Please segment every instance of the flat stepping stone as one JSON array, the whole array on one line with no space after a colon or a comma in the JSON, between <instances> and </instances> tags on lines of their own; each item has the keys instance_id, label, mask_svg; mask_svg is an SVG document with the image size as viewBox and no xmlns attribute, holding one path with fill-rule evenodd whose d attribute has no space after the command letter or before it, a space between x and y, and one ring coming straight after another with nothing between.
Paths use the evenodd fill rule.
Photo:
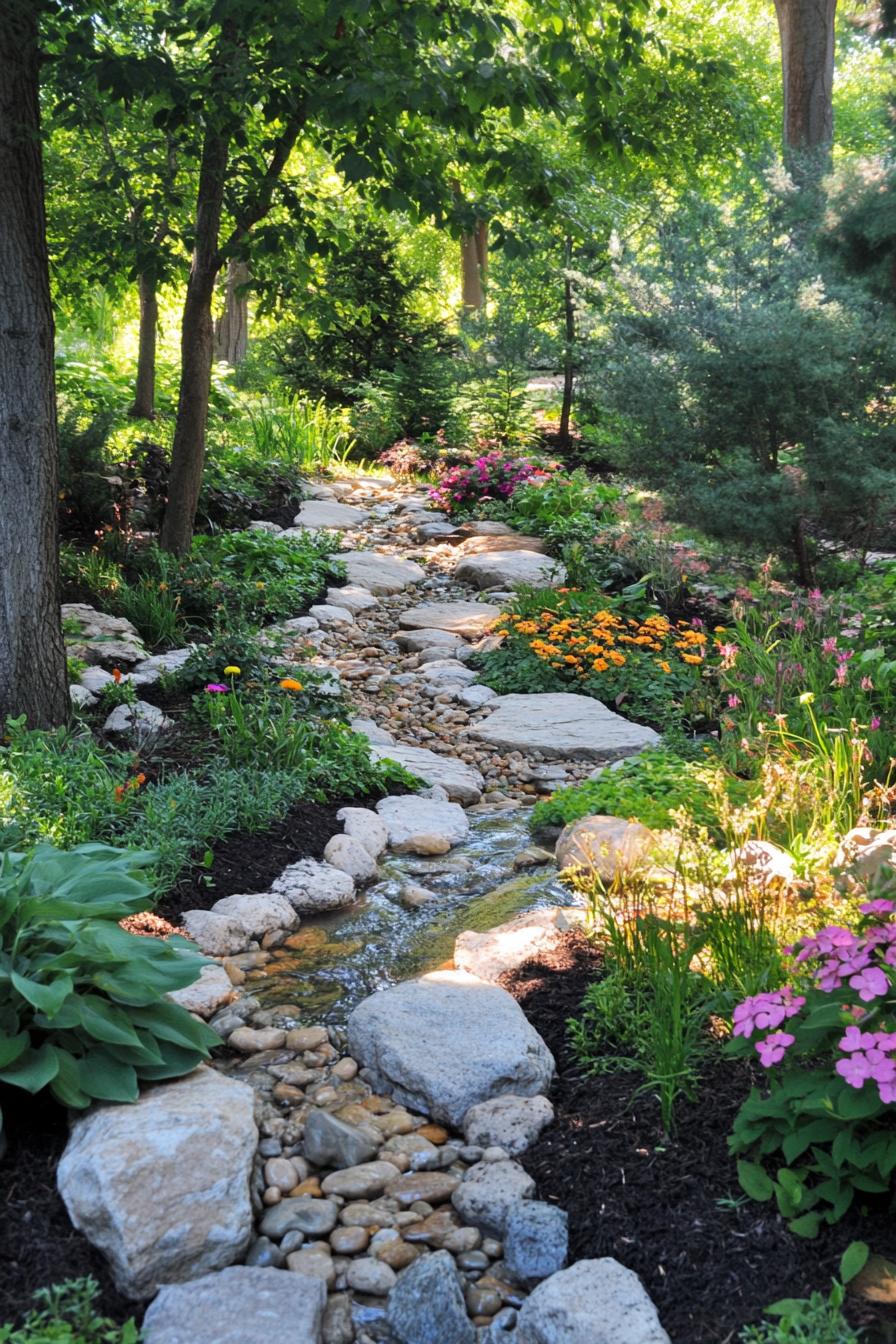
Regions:
<instances>
[{"instance_id":1,"label":"flat stepping stone","mask_svg":"<svg viewBox=\"0 0 896 1344\"><path fill-rule=\"evenodd\" d=\"M425 570L414 562L370 551L353 551L339 554L338 558L345 566L349 583L365 588L377 596L394 594L423 581L426 576Z\"/></svg>"},{"instance_id":2,"label":"flat stepping stone","mask_svg":"<svg viewBox=\"0 0 896 1344\"><path fill-rule=\"evenodd\" d=\"M458 553L463 556L495 552L524 551L543 555L546 546L541 538L514 533L509 535L476 535L465 538L457 547Z\"/></svg>"},{"instance_id":3,"label":"flat stepping stone","mask_svg":"<svg viewBox=\"0 0 896 1344\"><path fill-rule=\"evenodd\" d=\"M294 526L309 529L327 529L346 530L354 528L367 520L369 514L367 510L344 504L323 499L304 501L294 519Z\"/></svg>"},{"instance_id":4,"label":"flat stepping stone","mask_svg":"<svg viewBox=\"0 0 896 1344\"><path fill-rule=\"evenodd\" d=\"M378 599L367 589L347 585L343 587L331 587L327 589L326 600L328 604L346 609L356 615L360 612L379 605Z\"/></svg>"},{"instance_id":5,"label":"flat stepping stone","mask_svg":"<svg viewBox=\"0 0 896 1344\"><path fill-rule=\"evenodd\" d=\"M536 552L524 549L512 550L503 549L484 553L462 556L455 566L454 575L459 581L466 582L481 590L494 587L509 588L522 584L540 587L562 587L567 581L566 569L559 561Z\"/></svg>"},{"instance_id":6,"label":"flat stepping stone","mask_svg":"<svg viewBox=\"0 0 896 1344\"><path fill-rule=\"evenodd\" d=\"M281 1269L239 1265L187 1283L165 1285L146 1312L142 1337L146 1344L181 1344L188 1339L193 1344L269 1344L272 1339L320 1344L327 1293L325 1281Z\"/></svg>"},{"instance_id":7,"label":"flat stepping stone","mask_svg":"<svg viewBox=\"0 0 896 1344\"><path fill-rule=\"evenodd\" d=\"M503 750L527 753L538 751L548 759L598 761L632 755L659 741L659 735L651 728L634 723L615 713L601 702L590 697L571 693L543 693L500 696L490 702L493 711L467 731L469 737Z\"/></svg>"},{"instance_id":8,"label":"flat stepping stone","mask_svg":"<svg viewBox=\"0 0 896 1344\"><path fill-rule=\"evenodd\" d=\"M440 630L464 637L477 638L485 634L502 614L501 608L495 605L471 601L426 603L401 613L399 625L405 630Z\"/></svg>"},{"instance_id":9,"label":"flat stepping stone","mask_svg":"<svg viewBox=\"0 0 896 1344\"><path fill-rule=\"evenodd\" d=\"M400 647L410 652L422 652L428 650L439 650L439 656L451 656L459 649L469 650L469 645L463 638L447 630L433 629L422 629L409 631L397 631L395 638Z\"/></svg>"},{"instance_id":10,"label":"flat stepping stone","mask_svg":"<svg viewBox=\"0 0 896 1344\"><path fill-rule=\"evenodd\" d=\"M480 772L454 757L443 756L427 749L402 744L384 745L372 742L369 754L374 761L389 759L397 762L430 785L439 785L445 789L450 800L467 805L479 803L485 786L483 777Z\"/></svg>"},{"instance_id":11,"label":"flat stepping stone","mask_svg":"<svg viewBox=\"0 0 896 1344\"><path fill-rule=\"evenodd\" d=\"M438 801L416 795L386 797L376 804L377 814L387 829L389 845L395 852L428 855L446 854L452 847L466 840L469 830L469 823L463 809L456 803Z\"/></svg>"}]
</instances>

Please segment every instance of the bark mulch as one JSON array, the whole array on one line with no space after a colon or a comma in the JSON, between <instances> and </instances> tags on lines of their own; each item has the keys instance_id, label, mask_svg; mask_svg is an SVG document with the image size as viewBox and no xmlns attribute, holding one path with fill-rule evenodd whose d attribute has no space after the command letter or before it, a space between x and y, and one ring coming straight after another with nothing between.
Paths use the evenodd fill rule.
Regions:
<instances>
[{"instance_id":1,"label":"bark mulch","mask_svg":"<svg viewBox=\"0 0 896 1344\"><path fill-rule=\"evenodd\" d=\"M864 1240L879 1254L896 1259L896 1224L884 1209L852 1213L813 1242L791 1235L773 1207L741 1199L734 1163L725 1144L734 1117L754 1078L745 1062L714 1057L704 1069L697 1101L679 1101L674 1135L664 1135L656 1096L638 1090L642 1077L626 1071L585 1078L569 1045L566 1022L577 1015L587 986L602 973L599 954L580 934L569 934L558 952L525 965L502 981L555 1055L558 1074L551 1094L556 1120L521 1160L538 1184L539 1196L566 1209L570 1220L570 1260L611 1256L638 1273L674 1344L734 1344L744 1325L761 1321L764 1307L783 1297L802 1297L829 1288L843 1250L853 1240ZM867 1343L896 1340L896 1307L875 1307L850 1299L849 1314L854 1324L867 1327Z\"/></svg>"}]
</instances>

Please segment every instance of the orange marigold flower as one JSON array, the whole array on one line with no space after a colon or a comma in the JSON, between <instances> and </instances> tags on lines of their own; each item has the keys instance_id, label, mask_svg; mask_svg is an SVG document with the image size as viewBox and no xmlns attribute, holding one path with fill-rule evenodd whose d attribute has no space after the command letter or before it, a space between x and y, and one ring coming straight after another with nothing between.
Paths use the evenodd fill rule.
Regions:
<instances>
[{"instance_id":1,"label":"orange marigold flower","mask_svg":"<svg viewBox=\"0 0 896 1344\"><path fill-rule=\"evenodd\" d=\"M700 655L684 653L682 656L682 661L691 664L697 665L702 664L703 659Z\"/></svg>"},{"instance_id":2,"label":"orange marigold flower","mask_svg":"<svg viewBox=\"0 0 896 1344\"><path fill-rule=\"evenodd\" d=\"M113 669L111 674L114 682L117 686L121 681L122 677L122 671L117 667L113 668Z\"/></svg>"},{"instance_id":3,"label":"orange marigold flower","mask_svg":"<svg viewBox=\"0 0 896 1344\"><path fill-rule=\"evenodd\" d=\"M299 692L304 689L303 685L297 680L293 678L283 678L279 684L285 690L293 692Z\"/></svg>"}]
</instances>

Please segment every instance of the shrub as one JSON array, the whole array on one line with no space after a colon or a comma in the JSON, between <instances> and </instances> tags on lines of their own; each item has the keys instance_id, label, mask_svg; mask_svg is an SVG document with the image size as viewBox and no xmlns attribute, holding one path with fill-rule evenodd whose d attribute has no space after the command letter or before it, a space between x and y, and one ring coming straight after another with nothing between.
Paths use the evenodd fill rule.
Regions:
<instances>
[{"instance_id":1,"label":"shrub","mask_svg":"<svg viewBox=\"0 0 896 1344\"><path fill-rule=\"evenodd\" d=\"M121 1326L97 1314L96 1304L99 1288L95 1280L90 1277L58 1284L34 1293L34 1307L19 1330L10 1325L0 1326L0 1344L138 1344L139 1332L132 1318Z\"/></svg>"},{"instance_id":2,"label":"shrub","mask_svg":"<svg viewBox=\"0 0 896 1344\"><path fill-rule=\"evenodd\" d=\"M754 1200L773 1200L796 1234L814 1238L822 1224L840 1220L858 1195L891 1196L896 1159L893 1103L896 1098L896 1023L894 1016L896 901L879 897L860 906L862 918L855 930L833 924L798 940L793 950L792 982L781 990L747 998L734 1010L732 1051L757 1054L770 1079L766 1089L754 1089L737 1114L729 1144L737 1156L741 1186Z\"/></svg>"},{"instance_id":3,"label":"shrub","mask_svg":"<svg viewBox=\"0 0 896 1344\"><path fill-rule=\"evenodd\" d=\"M482 505L492 501L503 502L510 498L519 486L535 477L546 474L531 459L513 456L497 450L479 455L469 466L458 466L446 472L438 484L429 493L436 506L449 514L460 515L472 513Z\"/></svg>"},{"instance_id":4,"label":"shrub","mask_svg":"<svg viewBox=\"0 0 896 1344\"><path fill-rule=\"evenodd\" d=\"M187 941L173 937L166 942L125 932L117 921L148 908L151 888L133 874L151 860L151 854L116 850L100 845L84 845L66 853L42 844L29 853L7 850L0 859L0 1080L33 1093L48 1087L56 1100L69 1107L85 1108L95 1100L122 1102L137 1100L140 1082L177 1077L193 1069L219 1040L210 1029L163 996L196 981L204 961Z\"/></svg>"},{"instance_id":5,"label":"shrub","mask_svg":"<svg viewBox=\"0 0 896 1344\"><path fill-rule=\"evenodd\" d=\"M524 482L515 489L509 501L506 520L519 531L544 537L551 553L560 553L564 547L574 543L591 544L594 540L598 519L606 505L619 497L619 489L589 479L583 471L566 474L557 473Z\"/></svg>"},{"instance_id":6,"label":"shrub","mask_svg":"<svg viewBox=\"0 0 896 1344\"><path fill-rule=\"evenodd\" d=\"M497 625L504 636L501 648L482 657L483 681L501 694L574 690L613 705L629 716L668 728L680 722L686 711L686 700L699 688L709 635L700 627L680 623L674 625L661 614L629 615L626 605L611 602L600 591L523 591Z\"/></svg>"}]
</instances>

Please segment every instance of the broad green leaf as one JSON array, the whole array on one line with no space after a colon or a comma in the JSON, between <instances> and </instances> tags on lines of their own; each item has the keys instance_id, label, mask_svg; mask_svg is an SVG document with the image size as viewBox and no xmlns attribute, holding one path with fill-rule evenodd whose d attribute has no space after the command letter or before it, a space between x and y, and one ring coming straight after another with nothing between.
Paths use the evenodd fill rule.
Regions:
<instances>
[{"instance_id":1,"label":"broad green leaf","mask_svg":"<svg viewBox=\"0 0 896 1344\"><path fill-rule=\"evenodd\" d=\"M818 1235L821 1219L818 1213L813 1212L805 1214L789 1223L789 1229L796 1235L806 1239L813 1239Z\"/></svg>"},{"instance_id":2,"label":"broad green leaf","mask_svg":"<svg viewBox=\"0 0 896 1344\"><path fill-rule=\"evenodd\" d=\"M31 1004L52 1019L73 989L73 980L67 976L61 976L56 980L48 984L43 984L13 971L11 978L14 988Z\"/></svg>"},{"instance_id":3,"label":"broad green leaf","mask_svg":"<svg viewBox=\"0 0 896 1344\"><path fill-rule=\"evenodd\" d=\"M869 1246L864 1241L855 1241L850 1243L841 1256L839 1271L839 1277L844 1284L848 1283L859 1274L867 1262L870 1252Z\"/></svg>"},{"instance_id":4,"label":"broad green leaf","mask_svg":"<svg viewBox=\"0 0 896 1344\"><path fill-rule=\"evenodd\" d=\"M57 1055L53 1047L46 1043L35 1049L30 1048L23 1053L9 1066L0 1070L0 1081L4 1081L33 1093L37 1093L55 1077L59 1068Z\"/></svg>"},{"instance_id":5,"label":"broad green leaf","mask_svg":"<svg viewBox=\"0 0 896 1344\"><path fill-rule=\"evenodd\" d=\"M762 1166L757 1163L740 1160L737 1164L737 1170L739 1182L742 1188L749 1197L760 1202L766 1202L774 1196L774 1183Z\"/></svg>"}]
</instances>

